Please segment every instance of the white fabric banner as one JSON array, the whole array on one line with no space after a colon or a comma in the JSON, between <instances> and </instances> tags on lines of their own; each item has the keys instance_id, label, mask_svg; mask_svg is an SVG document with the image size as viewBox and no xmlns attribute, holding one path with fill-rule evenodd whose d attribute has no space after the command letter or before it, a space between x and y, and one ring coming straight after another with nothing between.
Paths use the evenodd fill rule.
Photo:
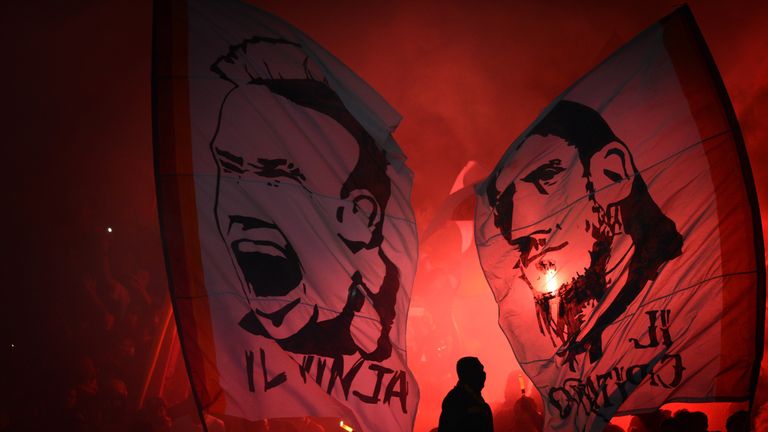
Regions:
<instances>
[{"instance_id":1,"label":"white fabric banner","mask_svg":"<svg viewBox=\"0 0 768 432\"><path fill-rule=\"evenodd\" d=\"M762 340L762 316L759 312L764 296L764 270L757 208L744 147L728 101L721 98L722 87L690 12L684 7L640 35L563 93L509 149L487 180L478 187L475 234L482 266L499 305L499 321L522 367L543 395L547 430L601 430L614 414L652 410L670 401L746 400L750 397L759 355L756 339Z\"/></svg>"},{"instance_id":2,"label":"white fabric banner","mask_svg":"<svg viewBox=\"0 0 768 432\"><path fill-rule=\"evenodd\" d=\"M167 34L156 34L156 56L170 56L168 71L157 65L156 72L160 118L166 104L175 115L175 134L167 138L160 129L157 145L172 148L167 156L159 149L158 188L175 304L185 354L199 399L206 412L242 426L268 418L292 418L311 423L306 417L333 418L360 430L411 430L418 400L418 387L406 364L405 325L417 254L416 229L410 199L412 176L391 134L400 119L397 113L357 76L301 32L273 16L241 2L190 0L187 4L177 3L167 11ZM176 211L165 201L194 201L194 215ZM167 227L185 223L195 227L174 238ZM178 281L197 270L200 274L197 289ZM169 88L182 89L163 99Z\"/></svg>"}]
</instances>

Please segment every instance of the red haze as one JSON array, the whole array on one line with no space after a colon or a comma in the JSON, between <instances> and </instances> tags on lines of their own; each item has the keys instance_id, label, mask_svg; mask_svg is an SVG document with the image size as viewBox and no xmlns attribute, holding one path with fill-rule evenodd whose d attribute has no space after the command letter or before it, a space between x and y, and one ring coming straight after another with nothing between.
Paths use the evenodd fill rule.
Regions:
<instances>
[{"instance_id":1,"label":"red haze","mask_svg":"<svg viewBox=\"0 0 768 432\"><path fill-rule=\"evenodd\" d=\"M156 221L151 144L150 93L151 5L147 2L85 2L2 5L2 38L5 42L5 148L11 151L5 160L4 184L11 185L5 213L9 216L5 276L13 301L3 301L1 321L3 348L22 338L28 346L25 359L46 351L52 342L47 341L56 320L69 285L78 283L68 269L86 259L95 260L93 241L108 223L127 236L144 233L128 259L158 261L161 256ZM322 2L308 1L253 1L258 5L296 25L362 76L405 117L395 136L407 155L415 177L413 200L420 229L425 228L465 162L471 159L490 169L508 146L551 100L614 49L672 10L678 1L612 2L456 2L432 1ZM768 115L768 2L693 1L690 5L718 64L742 125L764 214L768 200L768 173L761 165L767 161ZM424 246L422 256L432 255L442 266L457 264L463 271L453 310L463 352L478 355L490 371L486 396L491 403L501 400L507 372L515 367L513 357L496 323L496 308L472 252L463 260L444 251L458 246L458 231L444 230ZM416 430L434 426L440 397L453 385L452 359L444 359L445 365L429 377L421 374L422 402ZM413 299L428 299L446 283L421 267ZM65 304L65 313L76 313L78 304ZM155 264L157 279L163 279L162 265ZM37 325L27 325L34 316L44 316Z\"/></svg>"},{"instance_id":2,"label":"red haze","mask_svg":"<svg viewBox=\"0 0 768 432\"><path fill-rule=\"evenodd\" d=\"M409 157L409 166L416 172L413 202L422 231L449 190L456 175L469 158L490 169L508 146L554 97L609 54L653 22L672 11L678 1L632 2L519 2L504 4L497 2L399 2L318 4L314 2L262 2L255 2L304 30L369 82L405 117L395 136ZM742 125L762 204L768 202L768 172L760 168L768 156L763 144L768 135L768 127L763 120L768 114L768 56L768 29L763 25L768 17L768 4L761 2L737 2L694 1L690 4L722 74ZM517 366L496 323L496 306L472 253L462 263L463 274L453 311L464 353L477 355L485 362L491 378L485 391L488 401L502 401L506 374ZM452 368L441 370L429 369L440 378L420 376L422 399L416 430L425 430L435 423L440 398L453 384ZM414 292L415 301L449 282L433 276L421 265ZM422 247L422 253L457 247L457 233L444 230ZM409 360L419 373L419 359L411 353ZM722 418L711 418L711 425L717 427ZM442 255L439 260L459 259Z\"/></svg>"}]
</instances>

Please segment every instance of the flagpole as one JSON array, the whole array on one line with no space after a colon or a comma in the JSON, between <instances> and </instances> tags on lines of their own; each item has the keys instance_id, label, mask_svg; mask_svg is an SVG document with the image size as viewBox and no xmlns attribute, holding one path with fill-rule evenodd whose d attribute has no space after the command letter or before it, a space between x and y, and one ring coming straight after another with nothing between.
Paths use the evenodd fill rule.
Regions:
<instances>
[{"instance_id":1,"label":"flagpole","mask_svg":"<svg viewBox=\"0 0 768 432\"><path fill-rule=\"evenodd\" d=\"M174 30L173 19L184 19L186 25L186 0L156 0L153 2L152 29L151 91L152 115L152 134L154 158L154 171L156 186L156 195L158 215L167 276L172 309L177 311L173 280L173 270L170 264L168 246L165 240L165 233L161 207L162 203L161 194L159 147L161 133L158 127L159 113L158 105L159 91L157 82L160 71L160 63L164 61L165 73L169 72L171 68L167 63L169 61L168 54L159 52L158 41L158 35L162 33L166 34L170 40L164 40L165 43L172 44L173 35L167 35ZM172 313L175 319L182 355L190 384L191 393L193 397L203 432L208 432L202 405L192 374L187 352L184 348L184 338L182 334L181 320L178 314ZM181 15L185 18L177 18ZM165 78L171 79L169 75Z\"/></svg>"},{"instance_id":2,"label":"flagpole","mask_svg":"<svg viewBox=\"0 0 768 432\"><path fill-rule=\"evenodd\" d=\"M151 382L156 369L161 350L164 345L168 335L168 330L173 313L172 307L169 300L166 315L162 329L156 341L153 351L152 359L150 367L147 373L139 401L138 406L142 407L148 391ZM163 371L167 370L167 363Z\"/></svg>"}]
</instances>

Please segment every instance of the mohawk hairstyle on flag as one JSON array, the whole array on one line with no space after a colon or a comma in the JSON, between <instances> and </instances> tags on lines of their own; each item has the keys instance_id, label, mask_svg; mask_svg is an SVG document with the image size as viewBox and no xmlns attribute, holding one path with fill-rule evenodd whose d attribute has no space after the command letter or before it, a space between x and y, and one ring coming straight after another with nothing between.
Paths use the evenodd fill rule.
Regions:
<instances>
[{"instance_id":1,"label":"mohawk hairstyle on flag","mask_svg":"<svg viewBox=\"0 0 768 432\"><path fill-rule=\"evenodd\" d=\"M386 267L386 274L381 285L374 291L363 283L360 272L353 274L346 303L339 316L323 321L318 318L319 313L315 312L308 325L289 337L277 340L281 347L291 352L332 356L347 355L359 352L363 358L376 361L384 360L390 356L392 348L389 335L395 315L395 304L399 283L399 271L381 249L386 209L391 193L391 186L387 171L388 162L384 150L380 149L370 135L351 114L338 96L329 86L322 72L303 52L299 44L282 39L252 37L232 47L211 66L211 71L236 86L225 96L220 112L220 120L229 97L238 98L237 91L253 86L261 86L297 105L328 116L336 122L353 137L358 146L359 154L356 164L338 191L338 199L352 199L355 213L360 206L366 207L370 237L363 241L339 236L351 253L379 248L379 256ZM241 251L232 244L233 261L240 269L244 279L243 290L248 296L273 295L268 291L260 295L258 286L268 279L286 278L299 283L304 268L300 265L286 269L281 265L273 266L275 259L261 255L258 259L270 263L262 266L255 262L255 254ZM359 312L365 297L363 291L372 300L380 321L381 331L374 350L368 352L356 345L349 331L354 313ZM241 327L256 335L272 337L262 324L264 317L274 322L285 317L277 316L268 317L258 309L246 313L240 323ZM219 176L232 174L231 163L221 156L226 154L242 161L242 157L217 146L218 132L211 142L211 151L220 168ZM285 175L286 168L275 167L276 160L256 168L259 175L269 178ZM268 56L256 64L259 53L269 54L275 50L288 53L271 58L296 58L296 63L271 64ZM227 243L226 222L218 219L222 216L217 209L216 214L222 238ZM344 223L344 213L340 206L335 216L339 223ZM292 252L289 256L296 263L301 263L301 258ZM262 271L252 271L255 266L261 267ZM274 269L284 268L282 275ZM289 167L295 175L298 169ZM215 207L219 206L218 194Z\"/></svg>"},{"instance_id":2,"label":"mohawk hairstyle on flag","mask_svg":"<svg viewBox=\"0 0 768 432\"><path fill-rule=\"evenodd\" d=\"M200 411L221 417L229 425L254 427L265 419L278 419L304 428L307 415L333 429L341 421L357 430L412 430L419 395L417 383L408 368L405 349L406 319L417 258L418 240L410 196L412 174L392 134L401 117L375 90L302 32L278 18L238 0L175 0L155 2L153 85L158 202L172 299L185 361Z\"/></svg>"},{"instance_id":3,"label":"mohawk hairstyle on flag","mask_svg":"<svg viewBox=\"0 0 768 432\"><path fill-rule=\"evenodd\" d=\"M211 70L221 78L232 83L237 87L243 84L264 85L274 93L282 96L297 104L330 116L346 129L356 140L359 146L360 156L355 167L340 192L340 198L347 199L353 191L358 189L370 191L380 209L384 213L391 194L391 182L386 172L388 161L384 150L379 148L370 135L351 114L338 96L330 87L326 78L313 62L305 54L302 62L304 76L294 76L295 71L287 72L288 78L283 75L284 71L280 69L272 71L268 62L262 63L267 76L260 76L261 71L257 68L250 67L251 58L246 55L247 51L256 44L270 44L290 50L290 46L300 50L302 45L283 39L268 38L256 36L230 48L228 54L221 57L211 66ZM383 239L382 230L384 218L380 217L376 222L375 232L368 244L353 244L356 251L364 247L368 249L380 246ZM247 81L240 80L247 76Z\"/></svg>"}]
</instances>

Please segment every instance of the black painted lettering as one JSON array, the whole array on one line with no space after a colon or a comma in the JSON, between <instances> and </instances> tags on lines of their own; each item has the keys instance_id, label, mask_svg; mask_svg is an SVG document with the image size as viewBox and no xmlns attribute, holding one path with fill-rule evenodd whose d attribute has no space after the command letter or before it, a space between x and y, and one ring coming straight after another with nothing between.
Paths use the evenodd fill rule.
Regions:
<instances>
[{"instance_id":1,"label":"black painted lettering","mask_svg":"<svg viewBox=\"0 0 768 432\"><path fill-rule=\"evenodd\" d=\"M619 366L613 368L615 378L615 382L620 393L622 397L622 400L626 400L628 395L625 386L624 375L623 377L624 368Z\"/></svg>"},{"instance_id":2,"label":"black painted lettering","mask_svg":"<svg viewBox=\"0 0 768 432\"><path fill-rule=\"evenodd\" d=\"M603 396L603 407L611 407L613 406L607 390L608 382L612 377L613 375L610 370L607 374L597 374L597 384Z\"/></svg>"},{"instance_id":3,"label":"black painted lettering","mask_svg":"<svg viewBox=\"0 0 768 432\"><path fill-rule=\"evenodd\" d=\"M287 378L285 372L281 372L274 377L270 379L268 378L266 362L265 351L260 347L260 356L263 375L264 381L264 390L265 392L286 382Z\"/></svg>"},{"instance_id":4,"label":"black painted lettering","mask_svg":"<svg viewBox=\"0 0 768 432\"><path fill-rule=\"evenodd\" d=\"M626 372L626 380L636 386L640 384L647 375L649 371L649 366L646 364L642 364L640 365L634 365L627 367Z\"/></svg>"},{"instance_id":5,"label":"black painted lettering","mask_svg":"<svg viewBox=\"0 0 768 432\"><path fill-rule=\"evenodd\" d=\"M574 400L570 393L565 388L560 387L556 388L552 388L549 392L549 403L556 408L561 418L566 418L572 413L572 403Z\"/></svg>"},{"instance_id":6,"label":"black painted lettering","mask_svg":"<svg viewBox=\"0 0 768 432\"><path fill-rule=\"evenodd\" d=\"M641 349L654 348L659 345L657 334L656 332L657 328L656 324L657 320L657 315L658 311L654 310L646 312L649 322L647 333L649 339L648 343L644 344L640 342L639 338L630 338L629 341L632 342L635 349Z\"/></svg>"},{"instance_id":7,"label":"black painted lettering","mask_svg":"<svg viewBox=\"0 0 768 432\"><path fill-rule=\"evenodd\" d=\"M255 387L253 374L254 370L254 353L250 350L246 350L245 353L247 380L248 388L251 393L255 392Z\"/></svg>"},{"instance_id":8,"label":"black painted lettering","mask_svg":"<svg viewBox=\"0 0 768 432\"><path fill-rule=\"evenodd\" d=\"M326 366L327 360L323 358L318 357L317 360L317 364L316 375L315 380L318 385L322 385L322 381L324 374Z\"/></svg>"},{"instance_id":9,"label":"black painted lettering","mask_svg":"<svg viewBox=\"0 0 768 432\"><path fill-rule=\"evenodd\" d=\"M352 393L364 403L373 404L378 403L380 399L379 395L381 391L382 383L385 375L394 372L393 370L385 367L379 364L374 363L369 365L369 370L376 372L376 380L373 391L371 395L365 395L355 389Z\"/></svg>"},{"instance_id":10,"label":"black painted lettering","mask_svg":"<svg viewBox=\"0 0 768 432\"><path fill-rule=\"evenodd\" d=\"M299 371L304 383L306 383L306 376L308 372L310 372L313 362L314 356L310 355L303 357L302 362L299 366Z\"/></svg>"},{"instance_id":11,"label":"black painted lettering","mask_svg":"<svg viewBox=\"0 0 768 432\"><path fill-rule=\"evenodd\" d=\"M401 370L396 372L390 380L385 390L384 403L389 404L393 396L400 399L401 408L403 413L407 413L406 401L408 392L408 385L406 372ZM398 390L394 389L398 386Z\"/></svg>"},{"instance_id":12,"label":"black painted lettering","mask_svg":"<svg viewBox=\"0 0 768 432\"><path fill-rule=\"evenodd\" d=\"M683 373L685 369L683 366L682 358L680 354L667 354L662 357L659 370L664 367L670 360L674 363L672 368L673 374L671 380L667 382L663 380L659 371L656 371L656 378L663 388L668 388L666 389L677 387L681 382L683 377Z\"/></svg>"},{"instance_id":13,"label":"black painted lettering","mask_svg":"<svg viewBox=\"0 0 768 432\"><path fill-rule=\"evenodd\" d=\"M660 315L661 326L660 327L662 334L662 342L668 349L672 344L672 340L669 329L670 325L671 317L671 310L661 310L659 315Z\"/></svg>"},{"instance_id":14,"label":"black painted lettering","mask_svg":"<svg viewBox=\"0 0 768 432\"><path fill-rule=\"evenodd\" d=\"M564 387L568 387L570 390L570 394L574 396L573 398L576 404L577 412L579 408L583 408L585 413L596 412L597 410L597 390L591 377L587 377L587 382L585 383L578 379L572 378L564 380Z\"/></svg>"},{"instance_id":15,"label":"black painted lettering","mask_svg":"<svg viewBox=\"0 0 768 432\"><path fill-rule=\"evenodd\" d=\"M344 394L345 400L348 400L348 396L351 385L355 377L364 363L364 359L361 358L357 360L346 374L344 374L344 361L342 356L334 358L331 368L329 381L327 389L327 393L330 394L334 386L337 379L341 382L342 388Z\"/></svg>"},{"instance_id":16,"label":"black painted lettering","mask_svg":"<svg viewBox=\"0 0 768 432\"><path fill-rule=\"evenodd\" d=\"M629 341L632 342L635 349L641 349L654 348L660 345L657 332L660 330L662 339L660 343L669 348L672 344L672 340L669 329L671 318L671 311L666 309L664 310L654 310L646 312L649 321L648 330L648 337L649 339L647 343L641 343L639 338L630 338ZM658 325L658 321L660 321L660 326Z\"/></svg>"}]
</instances>

